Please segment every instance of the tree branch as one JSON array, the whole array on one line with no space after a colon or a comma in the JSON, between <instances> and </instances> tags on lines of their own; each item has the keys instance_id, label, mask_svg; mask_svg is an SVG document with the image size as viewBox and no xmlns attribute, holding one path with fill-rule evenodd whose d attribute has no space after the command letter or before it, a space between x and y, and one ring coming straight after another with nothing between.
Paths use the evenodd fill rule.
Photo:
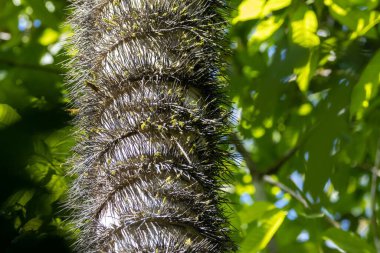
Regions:
<instances>
[{"instance_id":1,"label":"tree branch","mask_svg":"<svg viewBox=\"0 0 380 253\"><path fill-rule=\"evenodd\" d=\"M252 158L250 152L246 150L241 141L235 132L233 136L233 141L235 146L237 150L242 156L245 161L248 168L251 176L254 182L261 178L265 182L278 187L283 191L289 193L292 197L303 205L305 209L311 209L311 204L300 194L279 181L275 181L269 174L274 174L294 155L299 148L303 145L307 138L305 138L299 142L296 146L291 149L271 167L263 172L257 171L257 166L255 162ZM324 217L326 221L336 228L340 227L339 223L324 213L322 211L320 214Z\"/></svg>"},{"instance_id":2,"label":"tree branch","mask_svg":"<svg viewBox=\"0 0 380 253\"><path fill-rule=\"evenodd\" d=\"M286 152L284 156L275 162L275 164L271 166L267 169L265 170L264 174L274 174L290 159L299 149L302 146L303 142L304 141L301 141L294 147L287 152Z\"/></svg>"},{"instance_id":3,"label":"tree branch","mask_svg":"<svg viewBox=\"0 0 380 253\"><path fill-rule=\"evenodd\" d=\"M286 151L285 155L275 162L274 165L273 165L268 168L262 173L260 174L264 175L268 175L277 173L282 166L291 158L295 155L295 154L302 146L307 140L308 138L314 130L316 126L316 125L312 127L305 133L305 134L298 142L296 145L287 152Z\"/></svg>"},{"instance_id":4,"label":"tree branch","mask_svg":"<svg viewBox=\"0 0 380 253\"><path fill-rule=\"evenodd\" d=\"M265 175L264 177L263 175L263 180L268 183L278 187L283 191L288 193L295 199L302 204L305 208L310 210L311 208L310 203L297 192L292 190L292 189L278 181L275 181L274 179L267 175ZM322 211L321 214L325 219L326 221L336 228L340 228L340 224L336 221L324 213Z\"/></svg>"},{"instance_id":5,"label":"tree branch","mask_svg":"<svg viewBox=\"0 0 380 253\"><path fill-rule=\"evenodd\" d=\"M263 180L268 183L278 187L285 192L289 193L292 197L299 201L305 208L309 209L310 207L310 206L306 200L298 193L294 191L287 186L278 181L276 181L271 177L267 175L265 175L264 177L263 175Z\"/></svg>"},{"instance_id":6,"label":"tree branch","mask_svg":"<svg viewBox=\"0 0 380 253\"><path fill-rule=\"evenodd\" d=\"M262 171L258 171L257 166L255 162L251 157L251 156L250 152L246 150L237 134L235 132L233 135L233 141L237 151L240 153L245 161L248 168L252 177L252 178L256 177L260 178L266 175L274 174L293 156L305 142L306 138L302 140L295 146L285 153L285 155L278 160L271 166L265 170L261 172Z\"/></svg>"},{"instance_id":7,"label":"tree branch","mask_svg":"<svg viewBox=\"0 0 380 253\"><path fill-rule=\"evenodd\" d=\"M258 173L256 164L253 160L250 153L246 149L243 145L242 142L238 136L235 132L232 136L234 146L235 144L236 149L241 155L244 160L246 163L247 167L249 170L251 177L254 178L258 177L259 176L255 173Z\"/></svg>"}]
</instances>

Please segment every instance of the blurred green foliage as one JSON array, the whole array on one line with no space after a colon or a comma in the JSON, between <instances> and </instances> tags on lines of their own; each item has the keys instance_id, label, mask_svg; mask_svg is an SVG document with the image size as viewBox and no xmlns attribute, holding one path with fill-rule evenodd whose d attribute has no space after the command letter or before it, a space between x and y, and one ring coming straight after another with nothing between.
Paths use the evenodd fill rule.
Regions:
<instances>
[{"instance_id":1,"label":"blurred green foliage","mask_svg":"<svg viewBox=\"0 0 380 253\"><path fill-rule=\"evenodd\" d=\"M70 130L67 126L70 118L65 109L65 102L63 84L63 69L57 64L63 60L62 51L62 41L68 34L67 28L61 25L65 15L64 9L67 5L66 1L9 0L0 2L0 174L0 252L69 252L70 236L68 232L68 225L63 222L64 212L60 211L60 199L66 190L65 167L64 163L68 156L73 140L69 138Z\"/></svg>"},{"instance_id":2,"label":"blurred green foliage","mask_svg":"<svg viewBox=\"0 0 380 253\"><path fill-rule=\"evenodd\" d=\"M235 187L236 200L242 204L233 206L239 211L240 220L235 225L242 229L240 238L243 252L257 252L258 247L266 252L379 252L378 225L379 185L377 180L380 158L379 134L380 112L378 90L380 79L380 19L379 4L377 0L308 0L246 0L237 2L232 21L232 46L234 50L231 79L231 95L236 103L236 112L239 119L238 131L243 144L239 149L247 163L239 168L243 181L237 180ZM276 205L278 212L287 212L287 218L283 220L279 217L275 227L277 231L270 244L251 244L255 237L266 236L271 228L265 226L277 215L256 217L253 223L250 218L264 203ZM252 194L236 190L239 186L250 185L253 181L256 192Z\"/></svg>"},{"instance_id":3,"label":"blurred green foliage","mask_svg":"<svg viewBox=\"0 0 380 253\"><path fill-rule=\"evenodd\" d=\"M380 9L378 0L233 0L230 37L232 50L229 93L234 102L234 115L238 120L236 137L242 140L234 146L243 159L240 166L235 169L232 184L225 189L233 203L231 219L237 230L235 237L241 252L307 253L352 252L380 252L379 212L380 120L380 98L378 94L380 79ZM0 7L0 252L68 252L73 235L64 219L67 215L60 207L68 183L66 162L73 144L69 122L71 117L66 109L68 103L63 83L64 68L61 63L66 59L62 43L70 34L70 28L63 23L67 15L68 2L61 0L2 0Z\"/></svg>"}]
</instances>

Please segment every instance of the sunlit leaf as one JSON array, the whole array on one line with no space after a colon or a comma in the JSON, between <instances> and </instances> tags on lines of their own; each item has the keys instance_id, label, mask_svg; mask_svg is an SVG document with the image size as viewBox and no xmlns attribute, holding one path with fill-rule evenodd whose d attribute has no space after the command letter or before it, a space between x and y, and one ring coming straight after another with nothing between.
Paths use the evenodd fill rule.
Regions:
<instances>
[{"instance_id":1,"label":"sunlit leaf","mask_svg":"<svg viewBox=\"0 0 380 253\"><path fill-rule=\"evenodd\" d=\"M39 39L39 43L45 46L49 45L57 41L58 37L59 37L59 33L56 31L50 28L46 28L48 29L45 29L42 35Z\"/></svg>"},{"instance_id":2,"label":"sunlit leaf","mask_svg":"<svg viewBox=\"0 0 380 253\"><path fill-rule=\"evenodd\" d=\"M307 103L303 104L298 108L298 114L302 116L306 116L307 115L311 112L313 108L311 104Z\"/></svg>"},{"instance_id":3,"label":"sunlit leaf","mask_svg":"<svg viewBox=\"0 0 380 253\"><path fill-rule=\"evenodd\" d=\"M292 42L302 47L311 48L319 45L320 41L318 36L316 32L318 28L318 21L315 13L304 5L300 5L294 13L292 14L290 23L292 38Z\"/></svg>"},{"instance_id":4,"label":"sunlit leaf","mask_svg":"<svg viewBox=\"0 0 380 253\"><path fill-rule=\"evenodd\" d=\"M267 0L263 10L263 13L266 15L271 12L282 9L290 5L291 4L291 0Z\"/></svg>"},{"instance_id":5,"label":"sunlit leaf","mask_svg":"<svg viewBox=\"0 0 380 253\"><path fill-rule=\"evenodd\" d=\"M298 67L294 68L294 72L297 76L297 83L299 88L302 92L306 92L308 89L310 80L311 80L317 67L318 61L318 55L316 51L311 51L310 53L309 51L309 56L305 65Z\"/></svg>"},{"instance_id":6,"label":"sunlit leaf","mask_svg":"<svg viewBox=\"0 0 380 253\"><path fill-rule=\"evenodd\" d=\"M246 237L245 238L241 245L241 252L248 253L254 253L258 252L266 247L277 231L282 224L286 216L287 212L276 209L268 211L262 216L258 219L256 223L252 224L248 228Z\"/></svg>"},{"instance_id":7,"label":"sunlit leaf","mask_svg":"<svg viewBox=\"0 0 380 253\"><path fill-rule=\"evenodd\" d=\"M352 92L351 100L350 111L351 116L356 115L360 118L365 108L367 108L370 104L371 99L377 95L378 91L378 87L380 83L380 49L372 58L362 73L360 78L358 82L355 86Z\"/></svg>"},{"instance_id":8,"label":"sunlit leaf","mask_svg":"<svg viewBox=\"0 0 380 253\"><path fill-rule=\"evenodd\" d=\"M366 35L366 34L371 31L372 33L374 30L373 28L380 23L380 13L376 11L370 11L366 17L360 17L356 25L356 29L354 31L351 36L351 39L354 39L360 36ZM355 15L359 15L357 14L355 13ZM352 11L350 14L351 15Z\"/></svg>"},{"instance_id":9,"label":"sunlit leaf","mask_svg":"<svg viewBox=\"0 0 380 253\"><path fill-rule=\"evenodd\" d=\"M377 36L374 28L380 21L380 13L376 11L365 10L367 9L362 10L355 8L350 8L350 1L340 0L324 0L325 4L330 7L329 8L331 15L342 24L350 28L353 32L350 39L355 39L356 37L365 35L373 38Z\"/></svg>"},{"instance_id":10,"label":"sunlit leaf","mask_svg":"<svg viewBox=\"0 0 380 253\"><path fill-rule=\"evenodd\" d=\"M266 202L255 202L253 205L244 207L238 214L241 220L245 223L249 223L260 218L262 216L267 212L271 210L275 209L275 207L272 203Z\"/></svg>"},{"instance_id":11,"label":"sunlit leaf","mask_svg":"<svg viewBox=\"0 0 380 253\"><path fill-rule=\"evenodd\" d=\"M245 193L250 194L254 194L255 190L255 189L253 185L254 184L247 184L245 185L239 184L237 185L236 185L235 189L237 194L240 195L244 194Z\"/></svg>"},{"instance_id":12,"label":"sunlit leaf","mask_svg":"<svg viewBox=\"0 0 380 253\"><path fill-rule=\"evenodd\" d=\"M21 119L21 117L17 112L17 111L10 106L6 104L0 104L0 128L8 126L13 124Z\"/></svg>"},{"instance_id":13,"label":"sunlit leaf","mask_svg":"<svg viewBox=\"0 0 380 253\"><path fill-rule=\"evenodd\" d=\"M284 22L284 17L280 16L271 16L267 19L262 21L256 26L255 31L251 38L249 39L249 43L256 43L267 40L270 37L279 29Z\"/></svg>"},{"instance_id":14,"label":"sunlit leaf","mask_svg":"<svg viewBox=\"0 0 380 253\"><path fill-rule=\"evenodd\" d=\"M255 19L260 17L261 15L262 10L265 4L265 0L245 0L239 5L238 12L238 16L233 19L233 23L236 23L240 21L245 21Z\"/></svg>"},{"instance_id":15,"label":"sunlit leaf","mask_svg":"<svg viewBox=\"0 0 380 253\"><path fill-rule=\"evenodd\" d=\"M290 5L291 1L292 0L267 0L269 1L263 0L244 0L239 6L238 10L239 12L238 16L233 19L233 23L236 23L240 21L244 21L261 18L265 17L273 11L279 10L286 7Z\"/></svg>"},{"instance_id":16,"label":"sunlit leaf","mask_svg":"<svg viewBox=\"0 0 380 253\"><path fill-rule=\"evenodd\" d=\"M258 139L264 136L265 132L266 132L264 128L262 127L256 127L258 128L253 128L252 131L252 136L257 139Z\"/></svg>"}]
</instances>

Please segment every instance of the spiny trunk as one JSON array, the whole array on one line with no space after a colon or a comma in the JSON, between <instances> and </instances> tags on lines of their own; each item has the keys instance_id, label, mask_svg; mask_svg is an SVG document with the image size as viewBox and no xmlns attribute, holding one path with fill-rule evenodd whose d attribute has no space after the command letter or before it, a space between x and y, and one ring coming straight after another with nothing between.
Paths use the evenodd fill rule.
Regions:
<instances>
[{"instance_id":1,"label":"spiny trunk","mask_svg":"<svg viewBox=\"0 0 380 253\"><path fill-rule=\"evenodd\" d=\"M77 249L82 252L232 252L234 247L228 235L228 225L221 206L223 200L219 193L230 156L224 148L229 127L228 120L229 113L222 90L220 71L226 47L225 38L224 2L215 0L76 0L72 3L74 10L71 22L74 32L70 52L75 55L71 64L70 80L74 107L79 109L76 121L78 141L72 161L74 166L73 173L78 176L71 188L68 206L75 209L75 222L80 231Z\"/></svg>"}]
</instances>

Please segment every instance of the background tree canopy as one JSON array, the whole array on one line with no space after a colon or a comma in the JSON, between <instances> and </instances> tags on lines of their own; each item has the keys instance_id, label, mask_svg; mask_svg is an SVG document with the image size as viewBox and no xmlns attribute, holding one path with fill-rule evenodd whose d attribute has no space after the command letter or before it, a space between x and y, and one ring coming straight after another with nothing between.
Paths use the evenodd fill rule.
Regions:
<instances>
[{"instance_id":1,"label":"background tree canopy","mask_svg":"<svg viewBox=\"0 0 380 253\"><path fill-rule=\"evenodd\" d=\"M232 183L224 189L234 204L230 207L232 224L237 230L234 237L242 252L306 253L339 252L367 253L380 252L379 204L380 150L380 98L378 94L380 79L380 8L378 0L233 0L230 37L232 50L229 93L234 103L234 115L237 120L236 138L241 139L233 147L242 157L240 166L233 168ZM60 205L68 184L66 161L73 145L69 123L74 112L67 109L66 91L63 84L64 68L61 63L68 59L64 54L63 43L70 34L70 27L63 24L68 12L68 2L61 0L7 0L0 3L0 252L70 252L69 246L73 237Z\"/></svg>"}]
</instances>

